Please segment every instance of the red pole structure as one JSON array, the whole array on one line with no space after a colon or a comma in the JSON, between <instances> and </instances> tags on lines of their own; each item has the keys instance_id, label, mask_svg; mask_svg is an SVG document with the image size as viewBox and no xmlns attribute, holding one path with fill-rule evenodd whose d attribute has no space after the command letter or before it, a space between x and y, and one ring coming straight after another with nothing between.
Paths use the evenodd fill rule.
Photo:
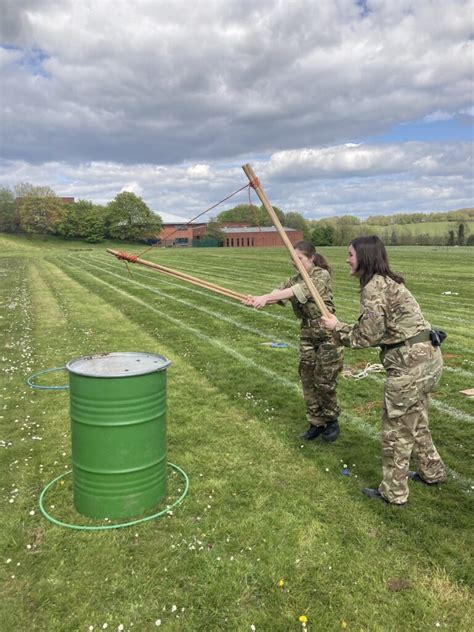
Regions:
<instances>
[{"instance_id":1,"label":"red pole structure","mask_svg":"<svg viewBox=\"0 0 474 632\"><path fill-rule=\"evenodd\" d=\"M249 179L251 185L255 190L260 200L271 218L273 223L280 235L292 258L297 268L304 280L316 304L323 315L329 317L330 313L328 309L312 281L310 276L297 256L292 244L283 228L279 219L268 199L250 164L246 164L241 167Z\"/></svg>"}]
</instances>

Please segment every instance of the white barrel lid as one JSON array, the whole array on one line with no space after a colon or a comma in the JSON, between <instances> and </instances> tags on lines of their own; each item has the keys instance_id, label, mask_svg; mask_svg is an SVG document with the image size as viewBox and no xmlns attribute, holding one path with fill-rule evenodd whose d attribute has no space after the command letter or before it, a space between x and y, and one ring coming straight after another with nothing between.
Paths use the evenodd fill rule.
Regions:
<instances>
[{"instance_id":1,"label":"white barrel lid","mask_svg":"<svg viewBox=\"0 0 474 632\"><path fill-rule=\"evenodd\" d=\"M74 374L88 377L109 378L136 376L156 372L166 369L171 363L166 357L157 354L138 352L112 352L106 353L96 354L73 359L68 362L66 366L67 370Z\"/></svg>"}]
</instances>

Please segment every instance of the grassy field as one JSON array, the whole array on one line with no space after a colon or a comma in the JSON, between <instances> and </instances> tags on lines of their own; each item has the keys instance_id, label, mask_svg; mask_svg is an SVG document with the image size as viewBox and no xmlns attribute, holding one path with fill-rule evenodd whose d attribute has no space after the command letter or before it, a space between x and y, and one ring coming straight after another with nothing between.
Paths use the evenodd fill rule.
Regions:
<instances>
[{"instance_id":1,"label":"grassy field","mask_svg":"<svg viewBox=\"0 0 474 632\"><path fill-rule=\"evenodd\" d=\"M359 488L378 485L381 473L379 423L383 376L374 372L363 380L339 379L342 436L335 444L301 443L297 436L306 426L297 370L298 325L289 308L270 307L261 312L135 265L130 273L101 246L0 236L1 260L2 397L0 451L3 472L1 501L2 583L1 630L54 632L112 630L246 631L339 630L387 632L434 630L466 631L472 628L472 489L472 402L458 391L474 386L474 291L472 283L473 248L391 248L392 267L404 274L430 322L450 334L443 346L445 370L430 411L432 436L449 469L449 481L438 489L412 484L409 504L401 509L364 498ZM89 532L61 528L44 519L38 508L38 496L48 482L71 468L68 391L41 391L25 387L25 379L34 372L64 365L72 357L107 351L145 351L163 354L173 362L168 371L168 459L188 472L191 487L183 503L166 517L125 529ZM292 273L285 249L171 249L150 251L145 257L243 293L263 293ZM358 316L358 290L345 265L345 248L322 248L334 267L334 289L339 318L352 322ZM84 522L74 511L69 481L50 490L44 504L60 520ZM376 350L346 351L345 367L356 370L379 360ZM63 384L65 373L44 375L44 384ZM180 482L170 473L170 502L179 494ZM288 348L270 348L262 342L287 341Z\"/></svg>"}]
</instances>

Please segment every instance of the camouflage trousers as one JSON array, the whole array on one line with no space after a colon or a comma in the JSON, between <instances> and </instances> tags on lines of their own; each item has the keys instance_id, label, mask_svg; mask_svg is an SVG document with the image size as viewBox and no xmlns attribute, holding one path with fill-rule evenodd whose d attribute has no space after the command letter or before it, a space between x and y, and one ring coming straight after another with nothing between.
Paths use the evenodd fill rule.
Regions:
<instances>
[{"instance_id":1,"label":"camouflage trousers","mask_svg":"<svg viewBox=\"0 0 474 632\"><path fill-rule=\"evenodd\" d=\"M381 360L388 373L384 390L384 403L382 413L382 456L383 478L378 490L386 500L395 504L403 504L407 501L409 492L407 479L411 456L416 460L418 473L428 483L440 482L446 479L446 472L442 461L434 445L428 425L428 410L430 394L440 380L443 364L441 350L432 346L430 341L387 351L381 354Z\"/></svg>"},{"instance_id":2,"label":"camouflage trousers","mask_svg":"<svg viewBox=\"0 0 474 632\"><path fill-rule=\"evenodd\" d=\"M336 391L337 378L343 367L343 347L336 345L330 336L320 331L302 327L300 338L300 349L299 372L302 384L304 398L306 405L306 413L308 422L313 425L320 426L336 420L341 412L337 402Z\"/></svg>"}]
</instances>

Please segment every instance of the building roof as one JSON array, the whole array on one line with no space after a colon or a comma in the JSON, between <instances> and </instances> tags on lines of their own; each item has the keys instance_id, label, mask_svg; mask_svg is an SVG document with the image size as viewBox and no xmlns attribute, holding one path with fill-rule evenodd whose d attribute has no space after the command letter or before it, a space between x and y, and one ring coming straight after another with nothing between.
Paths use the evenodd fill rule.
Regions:
<instances>
[{"instance_id":1,"label":"building roof","mask_svg":"<svg viewBox=\"0 0 474 632\"><path fill-rule=\"evenodd\" d=\"M190 228L195 228L204 226L208 225L205 222L201 223L189 223L189 220L184 219L181 221L163 221L162 223L163 227L176 226L186 226ZM170 217L168 214L166 217Z\"/></svg>"},{"instance_id":2,"label":"building roof","mask_svg":"<svg viewBox=\"0 0 474 632\"><path fill-rule=\"evenodd\" d=\"M276 226L261 226L263 227L255 226L252 227L224 227L220 230L226 234L247 233L264 232L266 233L277 232ZM291 228L287 227L283 227L286 232L297 232L296 229Z\"/></svg>"}]
</instances>

